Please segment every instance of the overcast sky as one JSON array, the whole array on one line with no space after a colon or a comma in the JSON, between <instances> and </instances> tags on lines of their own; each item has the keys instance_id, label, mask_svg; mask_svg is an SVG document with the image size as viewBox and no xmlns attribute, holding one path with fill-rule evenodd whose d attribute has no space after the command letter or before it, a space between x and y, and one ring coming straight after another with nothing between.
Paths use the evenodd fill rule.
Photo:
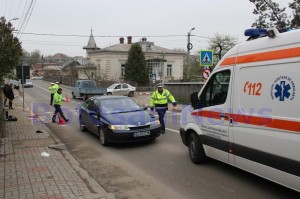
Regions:
<instances>
[{"instance_id":1,"label":"overcast sky","mask_svg":"<svg viewBox=\"0 0 300 199\"><path fill-rule=\"evenodd\" d=\"M238 38L238 41L243 41L247 39L243 34L245 29L250 28L256 17L252 12L255 6L247 0L132 0L0 0L0 16L4 16L8 21L16 17L21 19L11 21L15 28L21 32L17 36L21 40L23 48L27 51L31 52L38 48L44 56L62 53L71 56L86 56L85 51L81 48L87 44L92 29L98 47L102 48L119 43L119 37L133 36L132 42L140 41L143 36L147 37L147 41L151 41L159 46L171 49L186 49L187 41L187 34L192 28L196 28L191 33L191 42L194 47L191 52L192 54L201 49L206 49L208 37L213 37L215 33L234 36ZM273 0L279 3L281 7L286 7L291 0ZM51 36L48 34L63 35L77 35L75 36ZM24 19L28 19L28 23L24 22Z\"/></svg>"}]
</instances>

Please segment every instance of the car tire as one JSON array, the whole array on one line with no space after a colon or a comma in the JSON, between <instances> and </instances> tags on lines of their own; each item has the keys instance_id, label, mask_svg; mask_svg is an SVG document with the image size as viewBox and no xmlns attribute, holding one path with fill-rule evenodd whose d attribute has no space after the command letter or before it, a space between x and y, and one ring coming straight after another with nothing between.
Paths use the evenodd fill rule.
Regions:
<instances>
[{"instance_id":1,"label":"car tire","mask_svg":"<svg viewBox=\"0 0 300 199\"><path fill-rule=\"evenodd\" d=\"M108 92L107 95L112 95L112 93L110 92Z\"/></svg>"},{"instance_id":2,"label":"car tire","mask_svg":"<svg viewBox=\"0 0 300 199\"><path fill-rule=\"evenodd\" d=\"M99 137L100 143L102 146L108 146L109 145L107 139L106 133L105 133L103 128L101 127L99 127L98 130Z\"/></svg>"},{"instance_id":3,"label":"car tire","mask_svg":"<svg viewBox=\"0 0 300 199\"><path fill-rule=\"evenodd\" d=\"M188 145L189 149L189 153L191 161L195 164L205 163L206 159L207 158L204 150L201 141L196 133L192 133L189 138Z\"/></svg>"},{"instance_id":4,"label":"car tire","mask_svg":"<svg viewBox=\"0 0 300 199\"><path fill-rule=\"evenodd\" d=\"M87 130L87 129L80 121L80 128L81 132L86 132Z\"/></svg>"},{"instance_id":5,"label":"car tire","mask_svg":"<svg viewBox=\"0 0 300 199\"><path fill-rule=\"evenodd\" d=\"M131 91L128 93L128 97L133 97L134 96L134 92Z\"/></svg>"},{"instance_id":6,"label":"car tire","mask_svg":"<svg viewBox=\"0 0 300 199\"><path fill-rule=\"evenodd\" d=\"M88 96L86 95L83 96L83 101L86 101L88 98Z\"/></svg>"}]
</instances>

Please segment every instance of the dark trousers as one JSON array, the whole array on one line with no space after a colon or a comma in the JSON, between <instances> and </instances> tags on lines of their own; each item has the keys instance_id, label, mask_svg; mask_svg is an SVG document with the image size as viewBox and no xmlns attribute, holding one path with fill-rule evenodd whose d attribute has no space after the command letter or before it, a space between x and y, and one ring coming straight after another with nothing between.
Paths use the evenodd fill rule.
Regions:
<instances>
[{"instance_id":1,"label":"dark trousers","mask_svg":"<svg viewBox=\"0 0 300 199\"><path fill-rule=\"evenodd\" d=\"M54 94L51 93L50 105L54 104L53 103L53 98Z\"/></svg>"},{"instance_id":2,"label":"dark trousers","mask_svg":"<svg viewBox=\"0 0 300 199\"><path fill-rule=\"evenodd\" d=\"M60 105L55 104L54 107L55 107L55 111L53 116L52 119L53 123L54 122L56 118L56 115L59 113L61 117L65 120L66 123L67 121L67 120L64 115L63 113Z\"/></svg>"},{"instance_id":3,"label":"dark trousers","mask_svg":"<svg viewBox=\"0 0 300 199\"><path fill-rule=\"evenodd\" d=\"M155 108L157 113L158 113L159 117L159 120L161 124L161 129L164 130L165 130L165 126L164 117L167 110L167 107L157 107Z\"/></svg>"},{"instance_id":4,"label":"dark trousers","mask_svg":"<svg viewBox=\"0 0 300 199\"><path fill-rule=\"evenodd\" d=\"M9 100L9 109L13 109L12 106L12 100Z\"/></svg>"}]
</instances>

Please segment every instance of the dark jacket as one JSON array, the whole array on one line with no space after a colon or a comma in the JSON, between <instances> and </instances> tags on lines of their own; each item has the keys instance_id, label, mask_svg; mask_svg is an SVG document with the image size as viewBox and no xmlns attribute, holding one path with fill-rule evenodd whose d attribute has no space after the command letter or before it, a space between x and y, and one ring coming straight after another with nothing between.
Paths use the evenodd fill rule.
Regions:
<instances>
[{"instance_id":1,"label":"dark jacket","mask_svg":"<svg viewBox=\"0 0 300 199\"><path fill-rule=\"evenodd\" d=\"M8 99L12 101L14 98L14 96L13 89L10 85L6 84L3 89L3 93Z\"/></svg>"}]
</instances>

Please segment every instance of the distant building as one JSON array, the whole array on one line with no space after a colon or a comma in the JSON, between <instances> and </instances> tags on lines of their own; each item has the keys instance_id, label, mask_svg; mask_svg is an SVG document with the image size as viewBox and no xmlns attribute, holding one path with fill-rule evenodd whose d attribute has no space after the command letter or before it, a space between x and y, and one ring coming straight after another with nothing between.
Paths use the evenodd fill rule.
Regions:
<instances>
[{"instance_id":1,"label":"distant building","mask_svg":"<svg viewBox=\"0 0 300 199\"><path fill-rule=\"evenodd\" d=\"M103 48L96 47L97 46L91 30L91 34L87 46L83 47L86 51L87 57L87 61L96 67L95 76L105 80L120 81L124 80L125 70L125 64L127 60L128 54L132 44L132 37L130 36L127 37L127 44L124 43L124 39L122 36L119 40L119 43L114 45ZM183 67L185 56L185 52L173 50L154 45L154 42L149 42L146 38L142 38L141 41L137 42L142 48L145 56L147 66L149 69L149 77L154 78L157 80L169 81L170 80L179 80L183 78Z\"/></svg>"}]
</instances>

